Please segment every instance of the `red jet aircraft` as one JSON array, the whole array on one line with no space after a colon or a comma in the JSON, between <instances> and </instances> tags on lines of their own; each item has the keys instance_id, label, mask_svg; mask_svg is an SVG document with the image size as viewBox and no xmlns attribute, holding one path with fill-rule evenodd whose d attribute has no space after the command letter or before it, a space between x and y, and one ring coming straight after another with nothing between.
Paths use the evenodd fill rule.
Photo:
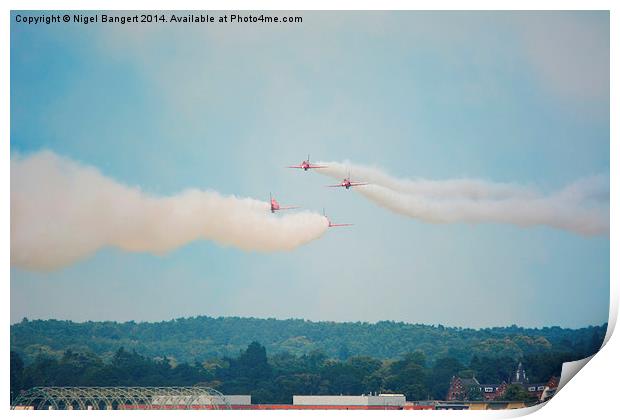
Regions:
<instances>
[{"instance_id":1,"label":"red jet aircraft","mask_svg":"<svg viewBox=\"0 0 620 420\"><path fill-rule=\"evenodd\" d=\"M294 206L282 207L280 205L274 197L273 198L270 192L270 209L273 214L277 211L284 210L295 209L299 208L298 206Z\"/></svg>"},{"instance_id":2,"label":"red jet aircraft","mask_svg":"<svg viewBox=\"0 0 620 420\"><path fill-rule=\"evenodd\" d=\"M328 185L328 187L343 187L347 189L347 190L353 187L368 185L368 183L351 181L350 177L350 173L349 176L343 179L343 180L340 184L332 185Z\"/></svg>"},{"instance_id":3,"label":"red jet aircraft","mask_svg":"<svg viewBox=\"0 0 620 420\"><path fill-rule=\"evenodd\" d=\"M310 161L310 156L309 154L307 160L301 161L303 162L299 165L295 166L288 166L288 168L304 169L302 170L307 171L309 169L325 168L328 166L312 165Z\"/></svg>"},{"instance_id":4,"label":"red jet aircraft","mask_svg":"<svg viewBox=\"0 0 620 420\"><path fill-rule=\"evenodd\" d=\"M353 224L336 224L332 223L325 213L325 209L323 209L323 216L327 219L328 223L328 227L336 227L349 226L353 226Z\"/></svg>"}]
</instances>

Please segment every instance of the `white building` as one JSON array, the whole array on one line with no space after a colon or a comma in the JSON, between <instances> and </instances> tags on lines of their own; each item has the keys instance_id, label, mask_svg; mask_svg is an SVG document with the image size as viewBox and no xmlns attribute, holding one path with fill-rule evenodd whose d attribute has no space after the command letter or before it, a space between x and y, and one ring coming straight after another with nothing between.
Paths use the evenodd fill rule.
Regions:
<instances>
[{"instance_id":1,"label":"white building","mask_svg":"<svg viewBox=\"0 0 620 420\"><path fill-rule=\"evenodd\" d=\"M152 405L228 405L251 405L251 395L225 395L221 396L215 395L199 395L195 396L189 395L185 396L181 395L177 396L163 396L154 396L152 400Z\"/></svg>"},{"instance_id":2,"label":"white building","mask_svg":"<svg viewBox=\"0 0 620 420\"><path fill-rule=\"evenodd\" d=\"M341 396L329 395L320 396L312 395L297 395L293 396L293 405L308 406L323 406L327 405L332 406L393 406L404 407L406 399L403 394L380 394L378 395L363 395L357 396L339 395Z\"/></svg>"}]
</instances>

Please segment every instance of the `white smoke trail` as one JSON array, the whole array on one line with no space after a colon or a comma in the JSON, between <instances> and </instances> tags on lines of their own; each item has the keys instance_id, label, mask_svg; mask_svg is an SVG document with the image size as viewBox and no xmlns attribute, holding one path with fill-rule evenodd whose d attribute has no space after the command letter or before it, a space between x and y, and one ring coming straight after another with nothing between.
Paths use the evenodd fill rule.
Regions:
<instances>
[{"instance_id":1,"label":"white smoke trail","mask_svg":"<svg viewBox=\"0 0 620 420\"><path fill-rule=\"evenodd\" d=\"M245 250L266 251L289 250L321 237L328 227L326 219L318 214L307 212L292 213L281 216L271 215L268 203L252 199L221 195L214 191L188 190L174 196L154 197L105 177L95 168L79 164L50 152L45 151L24 158L13 157L11 161L11 265L36 270L55 269L84 258L105 246L113 246L129 251L163 253L194 240L206 239Z\"/></svg>"},{"instance_id":2,"label":"white smoke trail","mask_svg":"<svg viewBox=\"0 0 620 420\"><path fill-rule=\"evenodd\" d=\"M316 171L336 179L341 179L352 173L352 181L369 182L369 185L353 188L358 192L375 203L396 213L434 223L454 223L458 222L475 223L505 223L523 226L545 225L574 232L583 235L609 235L609 183L606 177L598 176L580 180L554 193L545 195L534 189L512 184L495 183L478 180L460 179L439 181L425 180L406 180L393 178L377 168L336 162L318 162L328 167Z\"/></svg>"}]
</instances>

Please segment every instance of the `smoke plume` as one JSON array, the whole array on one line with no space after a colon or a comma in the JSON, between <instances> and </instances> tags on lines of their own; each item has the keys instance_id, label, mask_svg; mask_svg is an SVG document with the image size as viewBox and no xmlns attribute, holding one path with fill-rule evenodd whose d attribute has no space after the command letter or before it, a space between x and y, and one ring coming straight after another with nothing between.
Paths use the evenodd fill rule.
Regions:
<instances>
[{"instance_id":1,"label":"smoke plume","mask_svg":"<svg viewBox=\"0 0 620 420\"><path fill-rule=\"evenodd\" d=\"M216 192L191 189L173 196L157 197L149 195L136 188L123 185L101 174L96 168L80 164L50 152L45 151L26 157L13 157L11 161L11 265L34 270L48 270L58 268L86 257L105 246L114 246L124 250L160 254L195 240L206 239L245 250L264 251L277 251L290 250L320 237L328 228L327 219L316 213L300 212L283 215L271 215L268 203L252 199L221 195Z\"/></svg>"},{"instance_id":2,"label":"smoke plume","mask_svg":"<svg viewBox=\"0 0 620 420\"><path fill-rule=\"evenodd\" d=\"M396 179L373 167L334 162L321 162L317 164L328 166L323 169L317 169L318 172L336 179L341 179L351 174L353 181L371 183L365 186L355 187L354 190L375 203L396 213L432 223L506 223L521 226L545 225L584 235L609 235L609 180L603 176L596 176L580 180L558 191L546 195L535 189L507 183L494 183L480 180L460 179L437 181L420 179L416 180Z\"/></svg>"}]
</instances>

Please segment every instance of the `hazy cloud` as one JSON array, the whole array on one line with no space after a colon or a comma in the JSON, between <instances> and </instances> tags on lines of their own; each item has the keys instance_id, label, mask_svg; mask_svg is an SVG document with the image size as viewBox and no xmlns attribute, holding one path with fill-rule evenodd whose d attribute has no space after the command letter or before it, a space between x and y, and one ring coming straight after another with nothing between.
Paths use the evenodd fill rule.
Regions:
<instances>
[{"instance_id":1,"label":"hazy cloud","mask_svg":"<svg viewBox=\"0 0 620 420\"><path fill-rule=\"evenodd\" d=\"M13 158L11 164L11 265L37 270L53 269L72 263L93 253L104 246L114 246L128 251L162 253L198 239L206 239L245 250L262 251L279 251L290 250L320 237L327 229L327 220L317 213L299 212L280 216L270 214L268 203L248 198L225 196L213 191L189 190L170 197L156 197L145 194L137 188L125 186L101 174L96 168L83 165L50 152L41 152L24 158Z\"/></svg>"},{"instance_id":2,"label":"hazy cloud","mask_svg":"<svg viewBox=\"0 0 620 420\"><path fill-rule=\"evenodd\" d=\"M478 180L460 179L436 181L423 179L417 180L397 179L376 168L337 162L320 162L328 167L316 171L340 180L352 172L354 181L365 181L371 184L354 188L354 190L379 205L397 213L432 223L507 223L522 226L545 225L574 232L583 235L609 235L609 180L602 175L580 180L556 192L544 194L535 189L512 184L504 184Z\"/></svg>"}]
</instances>

